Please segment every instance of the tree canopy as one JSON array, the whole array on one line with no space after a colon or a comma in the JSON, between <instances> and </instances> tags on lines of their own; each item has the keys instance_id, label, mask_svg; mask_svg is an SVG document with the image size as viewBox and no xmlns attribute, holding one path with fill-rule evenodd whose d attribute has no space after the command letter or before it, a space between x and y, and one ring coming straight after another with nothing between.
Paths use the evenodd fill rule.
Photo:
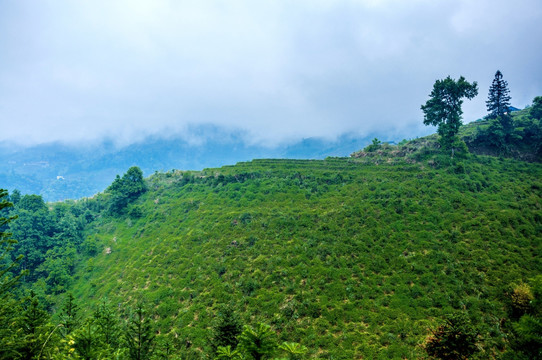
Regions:
<instances>
[{"instance_id":1,"label":"tree canopy","mask_svg":"<svg viewBox=\"0 0 542 360\"><path fill-rule=\"evenodd\" d=\"M473 354L479 350L476 345L478 334L477 329L471 323L467 316L463 313L458 313L449 315L445 319L445 323L436 329L428 340L425 346L426 351L429 356L437 359L448 360L468 359Z\"/></svg>"},{"instance_id":2,"label":"tree canopy","mask_svg":"<svg viewBox=\"0 0 542 360\"><path fill-rule=\"evenodd\" d=\"M503 116L509 111L510 103L511 98L509 94L508 84L507 81L503 80L503 76L500 70L496 70L495 77L489 90L488 100L486 101L487 109L491 118L494 118L499 116Z\"/></svg>"},{"instance_id":3,"label":"tree canopy","mask_svg":"<svg viewBox=\"0 0 542 360\"><path fill-rule=\"evenodd\" d=\"M141 169L137 166L133 166L121 177L118 175L112 184L108 188L107 190L112 196L110 207L110 213L119 213L123 211L128 204L137 198L146 191L146 187Z\"/></svg>"},{"instance_id":4,"label":"tree canopy","mask_svg":"<svg viewBox=\"0 0 542 360\"><path fill-rule=\"evenodd\" d=\"M457 147L456 142L456 136L462 123L461 120L462 111L461 106L463 102L462 98L473 99L478 93L477 82L468 83L462 75L457 81L449 76L442 80L437 80L430 95L430 99L421 108L424 114L424 124L427 125L439 126L437 131L440 136L441 144L444 148L452 148Z\"/></svg>"},{"instance_id":5,"label":"tree canopy","mask_svg":"<svg viewBox=\"0 0 542 360\"><path fill-rule=\"evenodd\" d=\"M11 233L4 230L9 223L17 217L8 215L7 217L1 216L0 219L0 300L6 292L17 280L21 275L15 277L11 277L11 271L21 259L21 257L17 257L15 261L11 261L10 252L14 250L14 245L18 242L11 238ZM3 214L5 209L12 207L12 203L2 199L4 197L8 196L7 190L1 189L0 190L0 214Z\"/></svg>"},{"instance_id":6,"label":"tree canopy","mask_svg":"<svg viewBox=\"0 0 542 360\"><path fill-rule=\"evenodd\" d=\"M534 98L532 106L530 110L530 115L534 118L539 120L542 119L542 96L538 96Z\"/></svg>"}]
</instances>

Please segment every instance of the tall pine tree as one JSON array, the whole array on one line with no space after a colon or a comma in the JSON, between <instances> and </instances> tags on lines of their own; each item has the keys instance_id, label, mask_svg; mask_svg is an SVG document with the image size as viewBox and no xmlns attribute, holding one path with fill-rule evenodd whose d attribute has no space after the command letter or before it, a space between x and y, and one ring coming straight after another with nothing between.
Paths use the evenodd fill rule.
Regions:
<instances>
[{"instance_id":1,"label":"tall pine tree","mask_svg":"<svg viewBox=\"0 0 542 360\"><path fill-rule=\"evenodd\" d=\"M489 113L489 117L494 118L502 116L509 111L511 97L509 96L509 92L508 85L507 81L503 80L503 76L500 70L496 70L495 77L489 90L488 100L486 101L487 109Z\"/></svg>"},{"instance_id":2,"label":"tall pine tree","mask_svg":"<svg viewBox=\"0 0 542 360\"><path fill-rule=\"evenodd\" d=\"M14 246L18 242L15 240L11 239L11 232L6 231L10 222L18 217L16 216L9 216L8 209L14 205L12 203L2 198L8 197L8 191L0 188L0 268L0 301L2 301L4 297L9 295L8 291L25 272L22 272L16 276L13 276L13 270L22 258L22 256L18 256L14 260L10 252L14 250Z\"/></svg>"},{"instance_id":3,"label":"tall pine tree","mask_svg":"<svg viewBox=\"0 0 542 360\"><path fill-rule=\"evenodd\" d=\"M18 331L19 328L18 323L20 316L17 307L17 302L10 292L10 290L21 276L27 272L16 273L15 268L23 256L15 257L11 255L17 241L11 239L11 233L7 231L10 222L16 218L16 216L10 216L9 209L14 205L6 200L8 197L8 191L0 188L0 360L15 358L18 353L17 349L20 345L19 337L21 336Z\"/></svg>"},{"instance_id":4,"label":"tall pine tree","mask_svg":"<svg viewBox=\"0 0 542 360\"><path fill-rule=\"evenodd\" d=\"M75 298L71 293L67 293L65 303L60 316L61 317L61 321L64 337L75 330L74 329L78 327L78 312L79 306L75 302Z\"/></svg>"},{"instance_id":5,"label":"tall pine tree","mask_svg":"<svg viewBox=\"0 0 542 360\"><path fill-rule=\"evenodd\" d=\"M149 317L145 315L145 311L142 305L138 305L134 313L128 323L125 334L126 346L127 344L130 359L135 360L145 360L150 358L154 350L154 342L155 336L152 323Z\"/></svg>"},{"instance_id":6,"label":"tall pine tree","mask_svg":"<svg viewBox=\"0 0 542 360\"><path fill-rule=\"evenodd\" d=\"M97 333L102 343L108 348L115 349L119 347L119 343L121 336L121 330L119 326L119 317L117 313L107 300L102 300L94 313L93 318L97 326Z\"/></svg>"},{"instance_id":7,"label":"tall pine tree","mask_svg":"<svg viewBox=\"0 0 542 360\"><path fill-rule=\"evenodd\" d=\"M19 350L20 358L29 360L39 357L43 352L47 343L52 344L48 341L54 330L55 330L49 322L49 314L45 311L40 303L36 294L31 290L30 295L24 299L23 310L20 320L20 327L22 330L21 338L19 340Z\"/></svg>"},{"instance_id":8,"label":"tall pine tree","mask_svg":"<svg viewBox=\"0 0 542 360\"><path fill-rule=\"evenodd\" d=\"M210 344L214 354L219 347L225 347L230 346L230 348L235 349L239 341L238 338L244 328L239 317L230 305L221 307L217 315L217 318L212 328Z\"/></svg>"}]
</instances>

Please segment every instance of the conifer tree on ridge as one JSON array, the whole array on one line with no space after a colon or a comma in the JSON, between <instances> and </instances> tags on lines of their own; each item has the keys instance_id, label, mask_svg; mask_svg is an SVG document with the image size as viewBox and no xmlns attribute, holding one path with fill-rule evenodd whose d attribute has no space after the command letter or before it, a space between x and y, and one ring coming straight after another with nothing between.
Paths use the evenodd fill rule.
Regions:
<instances>
[{"instance_id":1,"label":"conifer tree on ridge","mask_svg":"<svg viewBox=\"0 0 542 360\"><path fill-rule=\"evenodd\" d=\"M499 116L502 116L509 111L510 103L511 98L509 94L508 84L507 81L503 80L503 76L500 70L496 70L495 77L489 90L488 100L486 101L487 109L491 118L495 118Z\"/></svg>"}]
</instances>

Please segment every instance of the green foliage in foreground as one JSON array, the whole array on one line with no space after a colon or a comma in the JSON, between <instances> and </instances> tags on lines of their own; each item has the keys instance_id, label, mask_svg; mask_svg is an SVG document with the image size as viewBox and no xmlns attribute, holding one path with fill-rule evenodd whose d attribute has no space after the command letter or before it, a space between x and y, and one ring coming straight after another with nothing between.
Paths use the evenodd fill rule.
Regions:
<instances>
[{"instance_id":1,"label":"green foliage in foreground","mask_svg":"<svg viewBox=\"0 0 542 360\"><path fill-rule=\"evenodd\" d=\"M433 332L433 336L430 338L425 346L428 355L434 358L445 360L456 360L467 359L479 350L477 346L478 337L478 333L474 327L470 324L470 321L465 314L459 313L446 316L445 323Z\"/></svg>"},{"instance_id":2,"label":"green foliage in foreground","mask_svg":"<svg viewBox=\"0 0 542 360\"><path fill-rule=\"evenodd\" d=\"M15 248L16 240L12 239L12 234L6 230L11 221L15 220L17 216L10 216L8 209L14 205L5 199L8 195L7 191L3 189L0 189L0 301L3 300L7 292L23 274L23 272L15 276L12 276L14 270L23 256L18 256L13 259L11 253Z\"/></svg>"},{"instance_id":3,"label":"green foliage in foreground","mask_svg":"<svg viewBox=\"0 0 542 360\"><path fill-rule=\"evenodd\" d=\"M130 357L125 332L132 308L143 299L147 305L147 325L153 325L153 357L205 358L213 355L231 359L239 356L342 359L363 358L387 359L420 358L427 355L425 346L446 315L463 311L478 333L476 358L510 358L512 353L540 351L536 330L541 315L529 305L538 297L537 275L541 274L539 251L542 228L542 165L467 154L452 159L431 145L432 138L409 142L397 148L386 144L359 158L315 160L260 160L199 172L172 171L156 174L145 180L146 191L127 202L121 214L110 212L112 198L109 193L76 202L53 204L33 210L14 207L25 227L16 228L18 234L30 234L47 242L36 241L47 251L44 256L22 240L20 249L35 255L36 265L14 294L33 287L46 308L53 313L47 332L53 334L44 351L83 354L87 343L100 344L95 356ZM82 323L70 335L56 329L64 302L63 289L71 290L78 305ZM233 325L223 333L238 334L239 325L246 325L241 334L229 337L228 343L217 342L220 323ZM220 320L222 309L231 307L240 319ZM61 224L40 231L27 218L42 219L44 224ZM73 256L61 256L73 248ZM100 309L106 297L110 305Z\"/></svg>"}]
</instances>

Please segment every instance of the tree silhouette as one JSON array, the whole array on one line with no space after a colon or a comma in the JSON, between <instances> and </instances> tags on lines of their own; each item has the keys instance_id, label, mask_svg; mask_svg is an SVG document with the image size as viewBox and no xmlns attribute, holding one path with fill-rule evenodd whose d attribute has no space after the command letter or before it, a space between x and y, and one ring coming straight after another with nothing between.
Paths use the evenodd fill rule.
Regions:
<instances>
[{"instance_id":1,"label":"tree silhouette","mask_svg":"<svg viewBox=\"0 0 542 360\"><path fill-rule=\"evenodd\" d=\"M428 340L425 349L429 356L436 359L449 360L456 360L467 359L478 350L476 345L478 333L472 325L466 315L462 313L449 315L445 319L445 323L436 329Z\"/></svg>"},{"instance_id":2,"label":"tree silhouette","mask_svg":"<svg viewBox=\"0 0 542 360\"><path fill-rule=\"evenodd\" d=\"M496 70L495 77L490 87L489 92L488 100L486 101L487 109L491 118L495 118L499 116L503 116L509 112L510 103L511 97L509 96L509 92L508 85L507 81L503 80L503 76L500 70Z\"/></svg>"},{"instance_id":3,"label":"tree silhouette","mask_svg":"<svg viewBox=\"0 0 542 360\"><path fill-rule=\"evenodd\" d=\"M438 126L437 132L440 136L441 145L446 149L452 149L452 157L454 149L458 147L458 141L457 134L462 123L461 120L462 111L461 106L463 102L462 98L472 99L478 94L477 82L469 83L462 76L456 81L449 76L445 79L436 81L430 95L430 99L421 108L424 114L424 124L429 125Z\"/></svg>"}]
</instances>

